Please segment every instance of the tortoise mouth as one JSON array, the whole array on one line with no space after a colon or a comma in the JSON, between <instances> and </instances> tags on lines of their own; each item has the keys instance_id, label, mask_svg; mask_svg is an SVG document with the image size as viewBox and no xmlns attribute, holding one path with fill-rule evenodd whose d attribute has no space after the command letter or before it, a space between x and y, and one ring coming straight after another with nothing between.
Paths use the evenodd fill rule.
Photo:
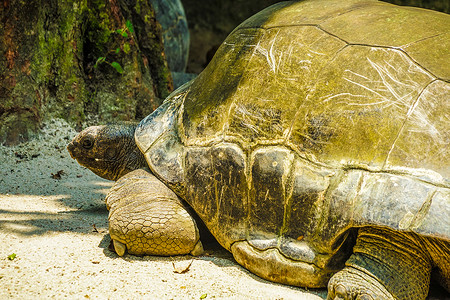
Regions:
<instances>
[{"instance_id":1,"label":"tortoise mouth","mask_svg":"<svg viewBox=\"0 0 450 300\"><path fill-rule=\"evenodd\" d=\"M290 259L285 256L276 248L269 248L262 251L254 247L248 241L237 241L231 247L231 252L238 263L246 268L253 273L265 279L284 284L304 287L317 288L326 287L328 281L335 272L323 269L312 263Z\"/></svg>"},{"instance_id":2,"label":"tortoise mouth","mask_svg":"<svg viewBox=\"0 0 450 300\"><path fill-rule=\"evenodd\" d=\"M112 159L100 158L88 156L87 153L83 153L79 148L78 144L76 143L71 142L67 145L67 149L72 159L76 159L78 163L84 166L91 166L104 163L113 161Z\"/></svg>"},{"instance_id":3,"label":"tortoise mouth","mask_svg":"<svg viewBox=\"0 0 450 300\"><path fill-rule=\"evenodd\" d=\"M80 157L75 157L74 159L81 165L85 167L90 169L95 172L94 170L101 170L108 169L106 166L111 164L112 162L111 160L98 158Z\"/></svg>"},{"instance_id":4,"label":"tortoise mouth","mask_svg":"<svg viewBox=\"0 0 450 300\"><path fill-rule=\"evenodd\" d=\"M89 157L79 151L77 147L73 143L69 143L67 147L67 149L72 159L76 160L79 164L90 169L100 166L104 165L106 162L106 160L101 158Z\"/></svg>"},{"instance_id":5,"label":"tortoise mouth","mask_svg":"<svg viewBox=\"0 0 450 300\"><path fill-rule=\"evenodd\" d=\"M76 147L73 142L71 142L67 145L67 149L72 159L76 159L75 153L76 149Z\"/></svg>"}]
</instances>

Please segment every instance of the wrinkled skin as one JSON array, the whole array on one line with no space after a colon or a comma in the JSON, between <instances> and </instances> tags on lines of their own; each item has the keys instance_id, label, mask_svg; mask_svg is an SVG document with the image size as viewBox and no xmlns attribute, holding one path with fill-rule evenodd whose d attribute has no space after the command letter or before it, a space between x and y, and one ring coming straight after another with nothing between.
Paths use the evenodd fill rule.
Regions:
<instances>
[{"instance_id":1,"label":"wrinkled skin","mask_svg":"<svg viewBox=\"0 0 450 300\"><path fill-rule=\"evenodd\" d=\"M89 169L94 173L99 176L106 179L115 181L131 171L141 168L147 167L145 159L134 141L134 132L137 124L123 124L119 125L93 126L82 131L68 144L67 148L72 158L76 159L79 164Z\"/></svg>"},{"instance_id":2,"label":"wrinkled skin","mask_svg":"<svg viewBox=\"0 0 450 300\"><path fill-rule=\"evenodd\" d=\"M197 255L203 252L200 236L196 221L189 212L184 201L178 198L176 194L145 169L137 169L121 177L110 191L105 199L109 215L109 232L117 254L121 256L126 252L136 255L173 255L188 254Z\"/></svg>"}]
</instances>

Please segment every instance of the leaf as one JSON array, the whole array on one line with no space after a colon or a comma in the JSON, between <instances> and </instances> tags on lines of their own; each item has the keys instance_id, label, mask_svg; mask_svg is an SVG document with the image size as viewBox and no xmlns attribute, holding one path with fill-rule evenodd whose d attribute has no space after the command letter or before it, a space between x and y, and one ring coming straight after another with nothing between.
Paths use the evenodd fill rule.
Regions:
<instances>
[{"instance_id":1,"label":"leaf","mask_svg":"<svg viewBox=\"0 0 450 300\"><path fill-rule=\"evenodd\" d=\"M27 157L26 154L22 154L22 153L15 152L15 156L19 158L19 159L23 159Z\"/></svg>"},{"instance_id":2,"label":"leaf","mask_svg":"<svg viewBox=\"0 0 450 300\"><path fill-rule=\"evenodd\" d=\"M126 42L123 46L123 50L125 54L128 54L130 51L130 45L127 43Z\"/></svg>"},{"instance_id":3,"label":"leaf","mask_svg":"<svg viewBox=\"0 0 450 300\"><path fill-rule=\"evenodd\" d=\"M58 170L60 171L56 171L58 172L54 174L52 173L51 172L51 177L54 179L59 180L61 179L61 175L63 175L66 173L62 170Z\"/></svg>"},{"instance_id":4,"label":"leaf","mask_svg":"<svg viewBox=\"0 0 450 300\"><path fill-rule=\"evenodd\" d=\"M94 66L95 67L99 66L97 65L104 62L105 62L106 58L107 57L99 57L96 62Z\"/></svg>"},{"instance_id":5,"label":"leaf","mask_svg":"<svg viewBox=\"0 0 450 300\"><path fill-rule=\"evenodd\" d=\"M134 28L131 21L129 20L126 21L126 26L128 29L130 33L134 33Z\"/></svg>"},{"instance_id":6,"label":"leaf","mask_svg":"<svg viewBox=\"0 0 450 300\"><path fill-rule=\"evenodd\" d=\"M111 66L116 69L117 72L121 74L123 73L123 69L120 64L114 61L115 62L111 62Z\"/></svg>"},{"instance_id":7,"label":"leaf","mask_svg":"<svg viewBox=\"0 0 450 300\"><path fill-rule=\"evenodd\" d=\"M15 253L13 253L11 254L7 257L9 260L14 260L16 258L16 254Z\"/></svg>"},{"instance_id":8,"label":"leaf","mask_svg":"<svg viewBox=\"0 0 450 300\"><path fill-rule=\"evenodd\" d=\"M118 54L120 52L120 48L118 48L115 50L115 54Z\"/></svg>"},{"instance_id":9,"label":"leaf","mask_svg":"<svg viewBox=\"0 0 450 300\"><path fill-rule=\"evenodd\" d=\"M207 296L206 292L204 295L203 293L200 297L200 299L205 299Z\"/></svg>"},{"instance_id":10,"label":"leaf","mask_svg":"<svg viewBox=\"0 0 450 300\"><path fill-rule=\"evenodd\" d=\"M121 35L122 37L127 38L128 38L128 35L124 29L117 29L116 32L117 33Z\"/></svg>"},{"instance_id":11,"label":"leaf","mask_svg":"<svg viewBox=\"0 0 450 300\"><path fill-rule=\"evenodd\" d=\"M192 264L193 260L191 260L187 266L185 265L179 265L177 267L173 261L172 263L174 269L173 272L176 273L182 274L187 272Z\"/></svg>"}]
</instances>

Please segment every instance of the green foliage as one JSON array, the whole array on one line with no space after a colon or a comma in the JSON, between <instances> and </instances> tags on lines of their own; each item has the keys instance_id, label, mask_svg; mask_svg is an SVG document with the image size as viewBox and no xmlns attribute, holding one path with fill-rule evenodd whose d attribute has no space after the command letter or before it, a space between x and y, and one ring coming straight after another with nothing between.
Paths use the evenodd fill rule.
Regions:
<instances>
[{"instance_id":1,"label":"green foliage","mask_svg":"<svg viewBox=\"0 0 450 300\"><path fill-rule=\"evenodd\" d=\"M102 56L98 57L94 66L97 69L100 64L105 63L109 65L115 69L119 74L123 74L124 71L121 65L116 61L111 61L113 62L108 61L106 56ZM114 33L119 34L122 38L126 39L130 39L130 36L132 36L134 32L134 28L131 21L127 20L125 24L125 28L118 29L114 31ZM124 42L123 42L121 47L118 47L114 50L108 52L115 54L115 55L119 55L122 50L124 54L128 54L131 50L130 42L126 41Z\"/></svg>"},{"instance_id":2,"label":"green foliage","mask_svg":"<svg viewBox=\"0 0 450 300\"><path fill-rule=\"evenodd\" d=\"M129 20L126 21L126 26L129 31L129 32L133 34L134 32L134 28L131 21Z\"/></svg>"},{"instance_id":3,"label":"green foliage","mask_svg":"<svg viewBox=\"0 0 450 300\"><path fill-rule=\"evenodd\" d=\"M131 48L129 44L127 43L126 42L123 46L123 50L125 54L128 54L130 52ZM120 48L119 49L120 51Z\"/></svg>"},{"instance_id":4,"label":"green foliage","mask_svg":"<svg viewBox=\"0 0 450 300\"><path fill-rule=\"evenodd\" d=\"M94 67L98 67L98 65L106 61L106 57L99 57L96 62L94 66Z\"/></svg>"},{"instance_id":5,"label":"green foliage","mask_svg":"<svg viewBox=\"0 0 450 300\"><path fill-rule=\"evenodd\" d=\"M120 64L114 61L110 64L118 73L122 74L123 73L123 69Z\"/></svg>"},{"instance_id":6,"label":"green foliage","mask_svg":"<svg viewBox=\"0 0 450 300\"><path fill-rule=\"evenodd\" d=\"M205 299L207 296L206 292L204 295L203 293L200 297L200 299Z\"/></svg>"},{"instance_id":7,"label":"green foliage","mask_svg":"<svg viewBox=\"0 0 450 300\"><path fill-rule=\"evenodd\" d=\"M122 37L127 38L128 38L128 36L127 29L119 29L115 31L117 33L121 35Z\"/></svg>"},{"instance_id":8,"label":"green foliage","mask_svg":"<svg viewBox=\"0 0 450 300\"><path fill-rule=\"evenodd\" d=\"M14 260L16 258L16 254L15 253L13 253L11 254L7 257L9 260Z\"/></svg>"},{"instance_id":9,"label":"green foliage","mask_svg":"<svg viewBox=\"0 0 450 300\"><path fill-rule=\"evenodd\" d=\"M117 62L116 61L110 62L106 61L106 57L99 57L96 62L94 66L96 69L100 63L106 63L113 67L118 73L122 74L124 70L123 69L121 65Z\"/></svg>"}]
</instances>

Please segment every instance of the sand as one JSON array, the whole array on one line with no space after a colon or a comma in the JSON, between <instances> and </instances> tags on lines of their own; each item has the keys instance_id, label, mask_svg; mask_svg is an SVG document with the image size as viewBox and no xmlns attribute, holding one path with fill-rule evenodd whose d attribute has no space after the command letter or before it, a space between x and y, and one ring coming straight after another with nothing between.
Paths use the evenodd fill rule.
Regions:
<instances>
[{"instance_id":1,"label":"sand","mask_svg":"<svg viewBox=\"0 0 450 300\"><path fill-rule=\"evenodd\" d=\"M272 283L259 278L238 265L229 253L215 244L206 246L206 254L199 257L186 256L170 257L139 257L128 255L121 257L110 251L107 219L108 215L104 201L105 195L112 183L98 177L72 160L64 147L77 133L63 121L56 120L47 124L40 135L28 142L14 147L0 147L0 242L0 299L45 299L49 298L88 299L203 299L271 299L323 299L326 291L307 291L303 289ZM181 274L174 272L174 267L183 268L192 261L189 271Z\"/></svg>"}]
</instances>

